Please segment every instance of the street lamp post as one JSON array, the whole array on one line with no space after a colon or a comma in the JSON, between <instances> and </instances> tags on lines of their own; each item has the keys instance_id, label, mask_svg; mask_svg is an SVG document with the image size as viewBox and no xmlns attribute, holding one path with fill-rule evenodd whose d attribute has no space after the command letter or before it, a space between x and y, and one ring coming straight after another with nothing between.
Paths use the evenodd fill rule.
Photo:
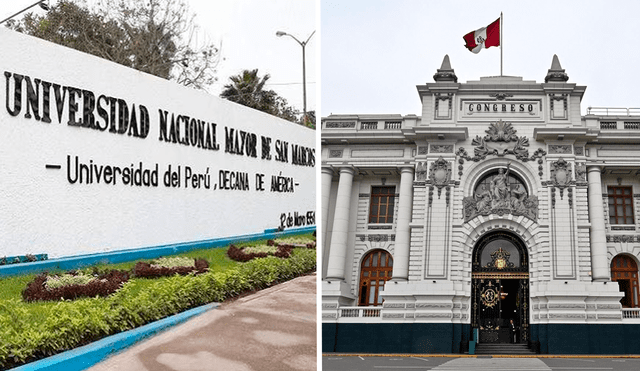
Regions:
<instances>
[{"instance_id":1,"label":"street lamp post","mask_svg":"<svg viewBox=\"0 0 640 371\"><path fill-rule=\"evenodd\" d=\"M33 4L8 17L1 21L0 20L0 24L1 24L10 19L31 8L37 5L39 5L43 10L48 11L50 8L48 4L47 5L48 0L39 0Z\"/></svg>"},{"instance_id":2,"label":"street lamp post","mask_svg":"<svg viewBox=\"0 0 640 371\"><path fill-rule=\"evenodd\" d=\"M301 42L294 36L285 32L281 31L277 31L276 34L278 37L285 36L289 36L301 45L302 49L302 59L303 81L303 122L306 126L307 115L306 104L306 84L305 49L306 45L314 34L316 30L314 30L307 39L306 41Z\"/></svg>"}]
</instances>

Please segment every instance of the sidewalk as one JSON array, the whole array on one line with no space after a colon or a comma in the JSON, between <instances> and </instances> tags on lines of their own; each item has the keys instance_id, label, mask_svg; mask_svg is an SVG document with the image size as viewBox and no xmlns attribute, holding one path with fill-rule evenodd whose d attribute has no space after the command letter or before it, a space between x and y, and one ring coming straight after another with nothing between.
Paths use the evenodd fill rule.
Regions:
<instances>
[{"instance_id":1,"label":"sidewalk","mask_svg":"<svg viewBox=\"0 0 640 371\"><path fill-rule=\"evenodd\" d=\"M316 274L292 280L222 305L199 316L139 344L92 367L90 371L122 370L127 371L177 371L222 370L234 371L317 370L316 343Z\"/></svg>"}]
</instances>

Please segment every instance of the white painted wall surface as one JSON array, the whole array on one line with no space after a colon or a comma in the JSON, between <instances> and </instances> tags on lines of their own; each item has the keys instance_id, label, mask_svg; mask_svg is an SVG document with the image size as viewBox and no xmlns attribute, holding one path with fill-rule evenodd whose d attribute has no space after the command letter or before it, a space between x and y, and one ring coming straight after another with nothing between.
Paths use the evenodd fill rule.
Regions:
<instances>
[{"instance_id":1,"label":"white painted wall surface","mask_svg":"<svg viewBox=\"0 0 640 371\"><path fill-rule=\"evenodd\" d=\"M70 49L4 29L0 30L1 53L0 126L0 256L48 253L50 257L56 257L202 240L256 233L279 226L281 214L315 212L315 167L292 165L292 144L315 149L315 131L201 92ZM9 81L9 100L5 71L62 85L92 91L97 99L100 94L124 99L129 107L143 105L149 110L150 132L144 139L87 128L68 125L69 103L65 101L62 123L58 123L54 91L50 91L52 123L26 118L26 86L23 80L22 111L15 117L8 113L13 107L13 77ZM141 162L145 168L159 166L158 187L132 186L105 184L71 184L67 179L67 155L78 156L81 162L124 167ZM215 151L159 141L159 109L216 123L216 139L220 149ZM257 134L257 158L225 153L225 127ZM250 191L213 189L218 183L220 169L249 173ZM208 167L211 178L211 189L186 188L184 182L184 166L190 166L194 172L204 173ZM291 177L298 183L293 194L270 191L272 174ZM162 178L168 166L183 166L181 188L165 187ZM289 155L287 163L275 161L275 140L288 141ZM271 160L261 159L260 135L272 138ZM256 173L264 174L265 191L256 190ZM78 98L78 118L82 118L83 100ZM45 169L46 164L62 165L62 169ZM42 86L40 86L40 111L42 115Z\"/></svg>"}]
</instances>

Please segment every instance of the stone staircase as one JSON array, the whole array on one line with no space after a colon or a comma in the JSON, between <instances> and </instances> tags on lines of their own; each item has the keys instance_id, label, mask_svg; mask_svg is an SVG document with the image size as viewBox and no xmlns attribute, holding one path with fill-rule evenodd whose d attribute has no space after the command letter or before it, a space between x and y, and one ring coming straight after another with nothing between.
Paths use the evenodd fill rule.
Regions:
<instances>
[{"instance_id":1,"label":"stone staircase","mask_svg":"<svg viewBox=\"0 0 640 371\"><path fill-rule=\"evenodd\" d=\"M475 354L480 355L535 355L536 353L529 349L526 343L522 344L513 344L505 343L507 344L497 343L480 343L476 345Z\"/></svg>"}]
</instances>

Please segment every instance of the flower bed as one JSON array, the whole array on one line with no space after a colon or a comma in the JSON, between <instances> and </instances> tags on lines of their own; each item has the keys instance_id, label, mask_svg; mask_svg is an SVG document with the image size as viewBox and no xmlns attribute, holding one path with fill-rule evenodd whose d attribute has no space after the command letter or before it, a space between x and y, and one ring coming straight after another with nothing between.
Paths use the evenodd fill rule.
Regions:
<instances>
[{"instance_id":1,"label":"flower bed","mask_svg":"<svg viewBox=\"0 0 640 371\"><path fill-rule=\"evenodd\" d=\"M85 297L108 296L120 288L123 284L129 280L129 273L124 271L112 270L109 273L96 277L76 272L72 272L61 275L55 275L51 276L46 273L38 275L26 288L22 293L23 300L27 302L42 300L73 300L80 297Z\"/></svg>"},{"instance_id":2,"label":"flower bed","mask_svg":"<svg viewBox=\"0 0 640 371\"><path fill-rule=\"evenodd\" d=\"M24 303L17 297L7 295L7 290L0 292L0 320L0 369L7 369L95 341L103 337L134 328L204 304L221 301L248 291L258 290L315 270L316 266L315 251L306 249L294 249L289 260L270 257L254 260L241 264L229 261L217 263L213 269L198 275L188 276L175 275L152 280L132 278L111 296L83 298L71 301ZM23 282L19 276L5 280L12 282ZM218 270L219 264L224 264L225 268Z\"/></svg>"},{"instance_id":3,"label":"flower bed","mask_svg":"<svg viewBox=\"0 0 640 371\"><path fill-rule=\"evenodd\" d=\"M286 238L272 240L268 240L266 245L253 245L238 247L231 244L226 254L233 260L241 262L246 262L256 258L263 258L269 256L273 256L281 258L288 258L294 248L301 247L305 247L311 249L315 249L316 245L314 240L310 242L310 238L300 237Z\"/></svg>"},{"instance_id":4,"label":"flower bed","mask_svg":"<svg viewBox=\"0 0 640 371\"><path fill-rule=\"evenodd\" d=\"M208 269L209 265L207 261L203 259L195 259L185 258L192 265L187 265L182 261L177 260L178 258L162 258L165 260L158 259L150 263L144 262L137 262L132 272L135 277L153 278L169 276L176 275L174 274L185 275L191 273L200 274L206 272Z\"/></svg>"},{"instance_id":5,"label":"flower bed","mask_svg":"<svg viewBox=\"0 0 640 371\"><path fill-rule=\"evenodd\" d=\"M234 245L230 245L227 254L230 258L236 261L242 262L246 262L256 258L262 258L270 256L274 256L280 258L289 258L293 247L289 246L277 246L274 252L270 252L269 249L259 247L261 246L255 247L251 246L247 247L238 247Z\"/></svg>"}]
</instances>

